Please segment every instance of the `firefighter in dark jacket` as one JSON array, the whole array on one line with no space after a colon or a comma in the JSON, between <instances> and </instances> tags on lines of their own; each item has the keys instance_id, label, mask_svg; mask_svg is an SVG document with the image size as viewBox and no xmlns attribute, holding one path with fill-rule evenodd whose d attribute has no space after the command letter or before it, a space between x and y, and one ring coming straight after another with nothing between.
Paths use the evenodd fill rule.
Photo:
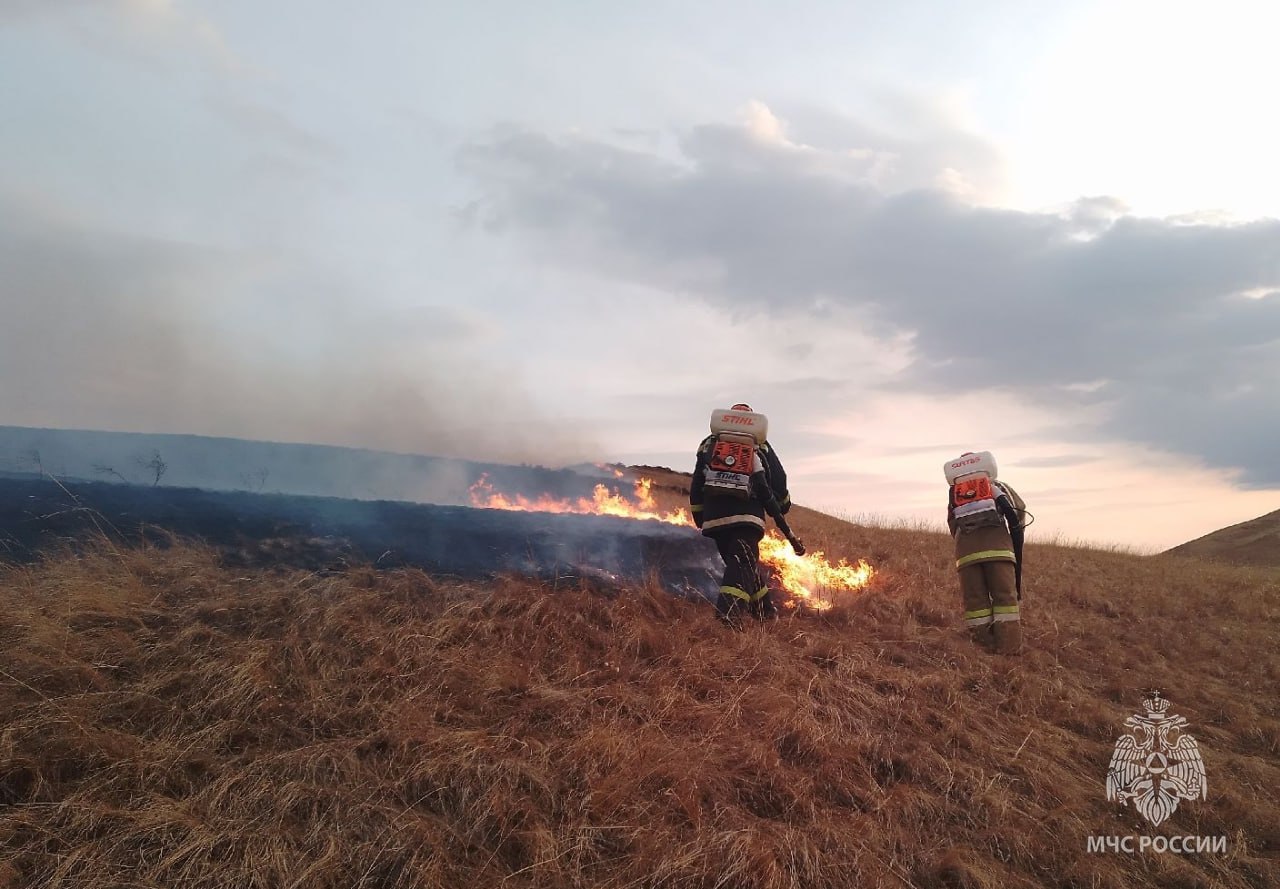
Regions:
<instances>
[{"instance_id":1,"label":"firefighter in dark jacket","mask_svg":"<svg viewBox=\"0 0 1280 889\"><path fill-rule=\"evenodd\" d=\"M965 623L974 641L1004 654L1018 654L1022 646L1020 602L1021 596L1021 575L1026 505L1008 482L998 481L996 463L990 452L969 452L943 465L949 487L947 523L955 542L956 565L962 593Z\"/></svg>"},{"instance_id":2,"label":"firefighter in dark jacket","mask_svg":"<svg viewBox=\"0 0 1280 889\"><path fill-rule=\"evenodd\" d=\"M690 491L691 511L696 525L716 543L725 566L716 606L720 617L731 621L741 610L759 618L777 616L776 606L758 568L759 546L765 531L765 514L770 514L800 555L805 548L792 534L783 516L791 507L785 470L767 439L767 419L740 402L727 411L719 410L712 414L711 434L699 446Z\"/></svg>"}]
</instances>

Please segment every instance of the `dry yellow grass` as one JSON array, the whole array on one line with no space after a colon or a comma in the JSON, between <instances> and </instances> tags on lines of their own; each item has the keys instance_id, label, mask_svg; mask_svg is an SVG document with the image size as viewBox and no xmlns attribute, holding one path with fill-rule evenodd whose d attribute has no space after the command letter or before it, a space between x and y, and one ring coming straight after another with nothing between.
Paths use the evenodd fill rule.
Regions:
<instances>
[{"instance_id":1,"label":"dry yellow grass","mask_svg":"<svg viewBox=\"0 0 1280 889\"><path fill-rule=\"evenodd\" d=\"M65 553L34 566L0 568L6 604L0 619L0 885L28 887L699 887L1259 887L1280 885L1280 668L1276 656L1280 587L1275 573L1034 544L1028 553L1027 654L1009 659L974 650L959 630L958 593L944 534L856 527L797 508L792 521L801 537L835 557L868 558L880 571L871 588L826 614L727 631L708 608L646 587L609 595L515 580L473 584L429 578L417 571L356 569L327 577L296 571L229 571L204 547ZM1103 780L1115 739L1147 688L1160 686L1201 744L1209 776L1209 800L1185 804L1158 830L1104 800ZM1227 835L1228 855L1085 854L1088 834Z\"/></svg>"}]
</instances>

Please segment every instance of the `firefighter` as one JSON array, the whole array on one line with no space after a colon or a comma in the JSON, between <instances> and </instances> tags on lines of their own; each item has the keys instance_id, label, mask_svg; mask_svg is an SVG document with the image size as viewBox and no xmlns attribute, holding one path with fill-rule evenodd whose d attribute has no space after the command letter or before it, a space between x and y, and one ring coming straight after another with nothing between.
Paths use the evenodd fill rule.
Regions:
<instances>
[{"instance_id":1,"label":"firefighter","mask_svg":"<svg viewBox=\"0 0 1280 889\"><path fill-rule=\"evenodd\" d=\"M772 516L799 555L805 552L802 544L791 532L783 516L791 507L785 470L767 438L767 419L742 402L727 411L715 411L712 416L712 433L699 445L690 491L690 507L696 526L716 543L725 566L716 606L720 618L730 623L742 611L760 619L777 617L777 606L759 571L759 546L764 534L766 513Z\"/></svg>"},{"instance_id":2,"label":"firefighter","mask_svg":"<svg viewBox=\"0 0 1280 889\"><path fill-rule=\"evenodd\" d=\"M955 540L956 563L963 601L965 623L974 642L1004 654L1018 654L1022 646L1020 614L1022 556L1026 510L1025 503L1009 484L997 480L996 462L990 452L968 452L943 465L949 487L947 517L948 527Z\"/></svg>"}]
</instances>

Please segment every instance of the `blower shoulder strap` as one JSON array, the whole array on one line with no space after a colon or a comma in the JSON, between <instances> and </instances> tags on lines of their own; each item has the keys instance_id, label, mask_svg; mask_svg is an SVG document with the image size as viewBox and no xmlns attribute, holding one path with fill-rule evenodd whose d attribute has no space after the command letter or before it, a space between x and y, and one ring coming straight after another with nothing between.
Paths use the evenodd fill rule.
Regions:
<instances>
[{"instance_id":1,"label":"blower shoulder strap","mask_svg":"<svg viewBox=\"0 0 1280 889\"><path fill-rule=\"evenodd\" d=\"M1007 495L1017 513L1019 520L1019 524L1025 524L1027 507L1024 500L1011 485L1003 481L999 481L995 483L1005 495Z\"/></svg>"}]
</instances>

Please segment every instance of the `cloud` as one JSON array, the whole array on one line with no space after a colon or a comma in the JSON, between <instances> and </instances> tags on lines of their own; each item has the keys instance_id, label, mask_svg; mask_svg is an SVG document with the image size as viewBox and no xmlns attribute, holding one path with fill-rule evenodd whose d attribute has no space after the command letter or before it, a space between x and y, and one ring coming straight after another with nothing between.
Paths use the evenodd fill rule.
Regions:
<instances>
[{"instance_id":1,"label":"cloud","mask_svg":"<svg viewBox=\"0 0 1280 889\"><path fill-rule=\"evenodd\" d=\"M1098 462L1101 458L1095 455L1064 454L1039 457L1029 457L1020 459L1011 465L1015 468L1066 468L1085 465Z\"/></svg>"},{"instance_id":2,"label":"cloud","mask_svg":"<svg viewBox=\"0 0 1280 889\"><path fill-rule=\"evenodd\" d=\"M210 96L206 104L212 112L257 143L275 143L294 154L312 161L327 162L338 160L341 156L340 150L330 142L316 135L281 110L260 103L226 95Z\"/></svg>"},{"instance_id":3,"label":"cloud","mask_svg":"<svg viewBox=\"0 0 1280 889\"><path fill-rule=\"evenodd\" d=\"M983 200L996 200L1007 188L1004 157L994 144L976 133L949 104L930 96L899 89L868 89L874 122L812 105L787 103L779 116L785 120L785 130L815 149L839 156L857 155L874 156L880 160L873 181L880 189L892 192L931 187Z\"/></svg>"},{"instance_id":4,"label":"cloud","mask_svg":"<svg viewBox=\"0 0 1280 889\"><path fill-rule=\"evenodd\" d=\"M1105 418L1081 435L1122 437L1239 470L1242 485L1280 485L1280 467L1267 443L1280 440L1280 299L1266 295L1280 285L1280 220L1231 225L1131 217L1114 197L1086 198L1062 213L1024 212L982 206L943 188L911 185L930 178L921 162L955 170L945 149L932 148L906 165L917 172L893 183L877 172L875 157L901 155L909 140L877 141L870 129L846 128L866 140L840 143L831 133L821 148L789 136L777 118L756 107L745 124L697 127L685 135L678 158L583 138L563 139L516 127L499 130L465 148L459 162L483 190L479 216L491 230L533 236L541 254L618 278L692 293L740 312L856 318L860 333L910 339L915 361L898 377L897 387L928 392L1003 390L1070 412L1088 407Z\"/></svg>"},{"instance_id":5,"label":"cloud","mask_svg":"<svg viewBox=\"0 0 1280 889\"><path fill-rule=\"evenodd\" d=\"M46 0L0 0L0 23L14 23L37 18L38 17L64 13L74 9L85 9L94 6L93 0L68 0L57 7Z\"/></svg>"},{"instance_id":6,"label":"cloud","mask_svg":"<svg viewBox=\"0 0 1280 889\"><path fill-rule=\"evenodd\" d=\"M569 462L597 457L600 448L579 426L541 415L535 395L524 390L515 368L502 361L496 323L479 311L439 306L389 308L305 262L87 229L65 214L0 196L0 301L7 318L0 330L0 422L22 425L195 433L345 445L513 462Z\"/></svg>"},{"instance_id":7,"label":"cloud","mask_svg":"<svg viewBox=\"0 0 1280 889\"><path fill-rule=\"evenodd\" d=\"M225 73L245 73L255 69L230 47L223 34L212 20L170 0L20 0L0 0L0 25L48 23L65 29L86 43L107 52L122 53L130 58L155 63L158 54L174 50L193 50Z\"/></svg>"}]
</instances>

